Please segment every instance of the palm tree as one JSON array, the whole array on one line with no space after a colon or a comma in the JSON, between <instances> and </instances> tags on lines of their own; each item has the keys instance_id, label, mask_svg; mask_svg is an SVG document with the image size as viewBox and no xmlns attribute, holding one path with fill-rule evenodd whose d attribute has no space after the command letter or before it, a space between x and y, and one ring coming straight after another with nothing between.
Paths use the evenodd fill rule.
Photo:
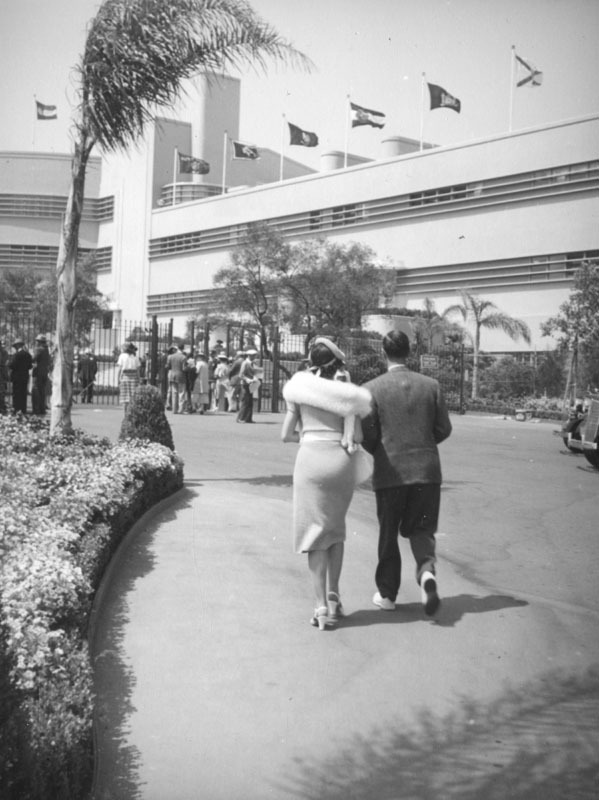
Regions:
<instances>
[{"instance_id":1,"label":"palm tree","mask_svg":"<svg viewBox=\"0 0 599 800\"><path fill-rule=\"evenodd\" d=\"M474 334L471 338L473 347L472 399L476 399L478 394L478 375L481 329L501 330L514 341L522 337L526 343L530 343L531 339L530 329L524 321L512 317L505 313L498 310L494 303L479 297L466 291L461 291L462 303L451 305L443 312L443 316L449 316L455 313L459 313L465 322L473 324L474 328Z\"/></svg>"},{"instance_id":2,"label":"palm tree","mask_svg":"<svg viewBox=\"0 0 599 800\"><path fill-rule=\"evenodd\" d=\"M97 145L104 151L122 150L139 139L159 107L173 106L180 95L183 81L201 73L215 74L227 68L250 64L265 68L266 59L279 59L311 69L311 62L257 16L244 0L104 0L89 29L84 53L78 68L80 100L73 129L74 149L71 171L71 184L62 229L56 270L58 289L56 343L52 401L51 435L71 431L72 375L74 348L74 316L77 297L76 262L87 163L93 147Z\"/></svg>"},{"instance_id":3,"label":"palm tree","mask_svg":"<svg viewBox=\"0 0 599 800\"><path fill-rule=\"evenodd\" d=\"M443 338L453 332L457 326L442 315L438 313L435 307L435 301L428 297L424 297L424 308L417 311L416 315L413 319L412 326L415 336L418 352L426 353L430 352L436 339Z\"/></svg>"}]
</instances>

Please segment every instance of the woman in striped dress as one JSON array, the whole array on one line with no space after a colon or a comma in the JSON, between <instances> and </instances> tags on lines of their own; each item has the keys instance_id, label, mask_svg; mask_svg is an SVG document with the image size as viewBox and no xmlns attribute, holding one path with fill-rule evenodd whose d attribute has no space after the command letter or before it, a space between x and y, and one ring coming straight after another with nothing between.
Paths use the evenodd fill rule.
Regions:
<instances>
[{"instance_id":1,"label":"woman in striped dress","mask_svg":"<svg viewBox=\"0 0 599 800\"><path fill-rule=\"evenodd\" d=\"M120 403L124 405L125 416L126 415L129 403L140 382L141 362L137 355L137 348L133 343L128 343L119 357L117 363L118 370L119 398Z\"/></svg>"}]
</instances>

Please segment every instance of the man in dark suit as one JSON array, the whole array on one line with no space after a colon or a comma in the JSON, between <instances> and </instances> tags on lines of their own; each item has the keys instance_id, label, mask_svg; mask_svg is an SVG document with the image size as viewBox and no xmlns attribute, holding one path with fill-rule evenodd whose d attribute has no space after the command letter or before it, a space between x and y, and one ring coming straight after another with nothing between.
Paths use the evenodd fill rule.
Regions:
<instances>
[{"instance_id":1,"label":"man in dark suit","mask_svg":"<svg viewBox=\"0 0 599 800\"><path fill-rule=\"evenodd\" d=\"M15 351L10 361L10 374L12 386L13 413L27 414L27 397L29 377L29 373L33 364L32 357L28 350L25 349L25 344L22 339L18 339L12 344Z\"/></svg>"},{"instance_id":2,"label":"man in dark suit","mask_svg":"<svg viewBox=\"0 0 599 800\"><path fill-rule=\"evenodd\" d=\"M433 616L440 604L435 573L435 541L440 503L441 467L437 445L450 435L452 427L438 381L409 370L406 365L410 347L408 336L399 331L392 331L383 338L383 346L388 368L386 373L365 384L373 398L372 412L363 422L364 446L374 457L373 486L376 495L377 515L379 524L378 563L375 575L377 590L372 601L384 610L394 610L401 579L401 558L398 541L398 532L409 540L416 563L416 578L420 587L425 614Z\"/></svg>"},{"instance_id":3,"label":"man in dark suit","mask_svg":"<svg viewBox=\"0 0 599 800\"><path fill-rule=\"evenodd\" d=\"M32 406L33 413L40 415L44 415L47 410L46 402L49 376L51 365L51 358L46 337L40 334L36 338L35 349L32 358L33 365L32 376L33 379L31 392Z\"/></svg>"}]
</instances>

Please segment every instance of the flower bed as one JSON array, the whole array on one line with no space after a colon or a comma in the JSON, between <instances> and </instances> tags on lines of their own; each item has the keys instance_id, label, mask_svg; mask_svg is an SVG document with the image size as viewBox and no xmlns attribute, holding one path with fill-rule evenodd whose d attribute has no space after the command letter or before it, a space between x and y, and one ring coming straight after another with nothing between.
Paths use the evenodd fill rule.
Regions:
<instances>
[{"instance_id":1,"label":"flower bed","mask_svg":"<svg viewBox=\"0 0 599 800\"><path fill-rule=\"evenodd\" d=\"M47 423L36 418L0 417L0 439L4 453L0 467L0 750L0 796L5 800L80 799L88 795L92 769L92 719L94 702L91 671L86 634L92 601L105 567L131 524L156 502L182 487L184 465L176 454L164 446L142 441L111 442L78 432L69 437L51 441Z\"/></svg>"}]
</instances>

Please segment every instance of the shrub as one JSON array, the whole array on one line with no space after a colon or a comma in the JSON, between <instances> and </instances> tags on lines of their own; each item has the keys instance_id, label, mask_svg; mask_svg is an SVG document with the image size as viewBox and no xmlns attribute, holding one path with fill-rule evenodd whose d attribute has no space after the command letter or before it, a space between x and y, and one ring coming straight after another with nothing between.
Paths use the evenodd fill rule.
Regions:
<instances>
[{"instance_id":1,"label":"shrub","mask_svg":"<svg viewBox=\"0 0 599 800\"><path fill-rule=\"evenodd\" d=\"M146 385L138 388L133 395L122 423L119 437L121 441L130 439L145 440L163 445L174 451L174 442L170 425L166 417L164 405L160 392L155 386Z\"/></svg>"}]
</instances>

